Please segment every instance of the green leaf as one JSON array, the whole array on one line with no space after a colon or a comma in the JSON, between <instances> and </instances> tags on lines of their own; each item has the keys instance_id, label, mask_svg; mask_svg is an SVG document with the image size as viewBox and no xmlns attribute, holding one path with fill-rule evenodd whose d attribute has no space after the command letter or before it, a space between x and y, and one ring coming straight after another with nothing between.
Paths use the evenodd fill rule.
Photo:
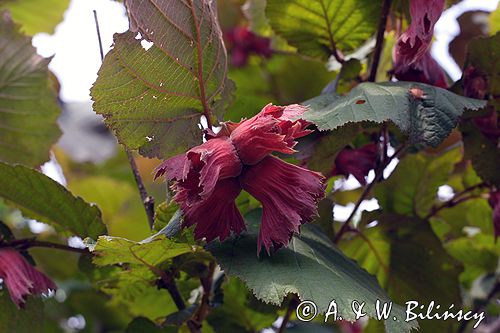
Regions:
<instances>
[{"instance_id":1,"label":"green leaf","mask_svg":"<svg viewBox=\"0 0 500 333\"><path fill-rule=\"evenodd\" d=\"M0 161L0 196L11 202L20 209L26 216L49 224L58 230L67 232L82 237L96 237L106 233L106 228L101 219L101 213L97 207L89 204L79 197L74 196L60 184L50 178L39 172L20 165L12 166Z\"/></svg>"},{"instance_id":2,"label":"green leaf","mask_svg":"<svg viewBox=\"0 0 500 333\"><path fill-rule=\"evenodd\" d=\"M173 201L169 202L165 202L161 203L156 207L155 216L154 227L154 231L157 232L163 231L163 233L169 238L173 237L181 228L181 223L175 226L175 229L167 231L163 230L169 224L172 219L176 219L180 221L182 214L177 204ZM169 227L173 227L173 223L172 225Z\"/></svg>"},{"instance_id":3,"label":"green leaf","mask_svg":"<svg viewBox=\"0 0 500 333\"><path fill-rule=\"evenodd\" d=\"M293 237L288 247L279 250L270 257L266 256L259 258L255 255L260 217L260 211L255 211L249 217L249 232L239 237L230 239L222 243L216 242L209 243L209 249L218 260L222 268L227 274L239 277L252 289L256 297L264 302L280 305L288 293L296 293L301 300L310 300L315 302L321 312L326 312L332 299L336 300L340 314L344 319L353 320L354 316L351 310L351 302L355 300L366 302L365 309L369 316L374 317L376 300L389 301L388 297L378 284L375 278L369 274L332 245L331 241L322 234L317 227L306 225L302 226L301 235ZM386 321L387 332L408 332L419 325L415 321L404 323L404 309L394 304L391 316L396 316L397 322L391 319Z\"/></svg>"},{"instance_id":4,"label":"green leaf","mask_svg":"<svg viewBox=\"0 0 500 333\"><path fill-rule=\"evenodd\" d=\"M272 30L270 26L269 21L265 14L265 10L267 5L267 0L247 0L243 6L242 10L249 22L249 29L253 32L259 35L263 36L267 36L271 34Z\"/></svg>"},{"instance_id":5,"label":"green leaf","mask_svg":"<svg viewBox=\"0 0 500 333\"><path fill-rule=\"evenodd\" d=\"M196 251L190 245L176 242L166 238L164 236L160 236L140 242L135 242L124 238L105 236L100 236L96 243L88 243L89 248L95 255L93 261L98 266L110 265L122 263L127 263L143 265L150 267L159 265L167 260L182 254Z\"/></svg>"},{"instance_id":6,"label":"green leaf","mask_svg":"<svg viewBox=\"0 0 500 333\"><path fill-rule=\"evenodd\" d=\"M328 60L329 56L333 54L335 49L339 49L345 53L352 51L361 46L375 32L380 12L380 2L367 0L321 0L317 1L297 0L268 0L266 13L272 27L276 33L286 39L289 44L297 48L299 53L323 60Z\"/></svg>"},{"instance_id":7,"label":"green leaf","mask_svg":"<svg viewBox=\"0 0 500 333\"><path fill-rule=\"evenodd\" d=\"M436 200L439 186L444 185L449 178L455 164L461 160L462 156L460 149L456 148L449 151L439 156L434 156L423 152L416 154L406 156L399 164L389 179L375 188L375 195L378 200L381 207L386 212L425 217L429 212Z\"/></svg>"},{"instance_id":8,"label":"green leaf","mask_svg":"<svg viewBox=\"0 0 500 333\"><path fill-rule=\"evenodd\" d=\"M363 237L359 236L340 243L339 245L344 254L357 261L357 263L371 274L375 275L383 288L388 288L391 247L388 239L382 228L376 228L374 227L363 230ZM365 217L366 212L362 215Z\"/></svg>"},{"instance_id":9,"label":"green leaf","mask_svg":"<svg viewBox=\"0 0 500 333\"><path fill-rule=\"evenodd\" d=\"M138 149L143 156L164 158L180 153L201 142L202 132L198 126L202 114L215 114L221 119L232 86L227 79L227 57L216 15L216 11L211 2L202 0L187 2L178 0L156 3L152 1L134 2L126 2L131 25L131 31L115 35L113 48L107 55L99 71L97 80L91 90L95 112L104 116L106 124L113 129L121 143L132 149ZM143 46L148 40L154 43L148 50ZM144 40L135 39L139 32Z\"/></svg>"},{"instance_id":10,"label":"green leaf","mask_svg":"<svg viewBox=\"0 0 500 333\"><path fill-rule=\"evenodd\" d=\"M0 290L0 332L33 333L43 333L43 320L44 314L42 301L38 298L29 297L24 309L18 309L14 304L10 298L6 289Z\"/></svg>"},{"instance_id":11,"label":"green leaf","mask_svg":"<svg viewBox=\"0 0 500 333\"><path fill-rule=\"evenodd\" d=\"M372 274L376 274L382 284L388 291L390 297L396 302L404 303L410 300L416 300L421 304L428 304L433 301L445 308L452 304L459 307L461 303L459 280L459 275L462 269L461 265L445 251L441 242L433 232L428 222L417 218L391 214L382 214L375 217L378 222L377 226L363 230L364 237L358 236L351 240L344 241L341 246L347 255L356 260ZM419 322L422 332L455 332L456 321L423 320Z\"/></svg>"},{"instance_id":12,"label":"green leaf","mask_svg":"<svg viewBox=\"0 0 500 333\"><path fill-rule=\"evenodd\" d=\"M61 133L56 121L60 113L56 98L57 94L49 77L48 64L51 59L46 59L38 55L35 48L31 44L31 38L20 33L18 25L14 24L8 13L0 11L0 160L12 163L20 163L30 166L39 166L48 160L50 148L57 140Z\"/></svg>"},{"instance_id":13,"label":"green leaf","mask_svg":"<svg viewBox=\"0 0 500 333\"><path fill-rule=\"evenodd\" d=\"M496 33L500 32L500 8L499 6L496 10L491 13L489 17L490 31L490 35L496 34Z\"/></svg>"},{"instance_id":14,"label":"green leaf","mask_svg":"<svg viewBox=\"0 0 500 333\"><path fill-rule=\"evenodd\" d=\"M154 321L163 319L168 315L177 311L177 309L170 295L166 289L159 289L155 283L159 276L153 274L150 269L143 265L143 266L133 264L124 271L118 270L113 274L98 282L98 285L101 291L111 296L110 304L126 306L130 314L135 317L142 316Z\"/></svg>"},{"instance_id":15,"label":"green leaf","mask_svg":"<svg viewBox=\"0 0 500 333\"><path fill-rule=\"evenodd\" d=\"M44 32L49 34L53 33L55 28L63 19L63 15L69 4L69 0L7 0L4 4L0 4L0 10L4 9L8 9L11 13L14 20L22 24L22 30L28 34L33 35L37 33Z\"/></svg>"},{"instance_id":16,"label":"green leaf","mask_svg":"<svg viewBox=\"0 0 500 333\"><path fill-rule=\"evenodd\" d=\"M500 254L500 243L495 243L493 235L478 234L473 237L464 237L452 240L446 243L445 247L448 253L457 260L464 264L465 269L460 278L462 282L466 287L470 287L475 279L481 275L487 273L493 273L497 270Z\"/></svg>"},{"instance_id":17,"label":"green leaf","mask_svg":"<svg viewBox=\"0 0 500 333\"><path fill-rule=\"evenodd\" d=\"M265 328L271 326L278 316L276 307L266 306L255 299L251 292L248 291L242 281L236 278L231 278L223 287L223 301L222 305L214 308L210 313L207 320L214 328L215 331L223 333L228 332L238 333L253 332L259 332ZM255 303L263 308L264 311L259 311Z\"/></svg>"},{"instance_id":18,"label":"green leaf","mask_svg":"<svg viewBox=\"0 0 500 333\"><path fill-rule=\"evenodd\" d=\"M500 172L498 172L498 167L500 164L500 148L498 147L486 138L473 123L468 122L461 125L462 134L464 145L464 154L465 158L471 160L474 169L481 178L482 179L498 186L500 186Z\"/></svg>"},{"instance_id":19,"label":"green leaf","mask_svg":"<svg viewBox=\"0 0 500 333\"><path fill-rule=\"evenodd\" d=\"M467 65L470 65L477 69L487 78L488 88L488 93L492 98L492 102L497 108L500 107L500 101L497 99L500 94L500 65L498 60L500 57L500 32L497 32L495 35L487 38L479 38L472 40L468 46Z\"/></svg>"},{"instance_id":20,"label":"green leaf","mask_svg":"<svg viewBox=\"0 0 500 333\"><path fill-rule=\"evenodd\" d=\"M170 327L159 327L153 322L143 317L138 317L133 320L126 329L125 333L146 333L144 332L151 333L173 333L178 332L178 328L169 326Z\"/></svg>"},{"instance_id":21,"label":"green leaf","mask_svg":"<svg viewBox=\"0 0 500 333\"><path fill-rule=\"evenodd\" d=\"M353 123L333 130L320 138L314 148L314 152L307 162L309 167L314 170L321 172L325 175L330 175L335 165L335 159L338 153L356 138L357 134L361 131L362 127L358 124Z\"/></svg>"},{"instance_id":22,"label":"green leaf","mask_svg":"<svg viewBox=\"0 0 500 333\"><path fill-rule=\"evenodd\" d=\"M107 176L90 176L85 178L71 179L68 184L68 189L73 193L80 196L87 201L97 204L102 212L104 222L107 227L109 235L127 238L132 240L139 241L147 237L151 234L139 193L129 182L113 179Z\"/></svg>"},{"instance_id":23,"label":"green leaf","mask_svg":"<svg viewBox=\"0 0 500 333\"><path fill-rule=\"evenodd\" d=\"M320 130L331 130L350 122L370 121L379 123L389 120L395 123L401 130L409 135L411 143L436 147L445 139L456 125L459 117L467 108L475 110L485 106L485 102L457 95L446 90L421 83L403 82L386 82L382 83L362 83L352 90L348 95L337 98L331 94L321 95L302 104L309 105L312 111L304 117L317 125ZM423 94L421 98L414 96L411 91Z\"/></svg>"},{"instance_id":24,"label":"green leaf","mask_svg":"<svg viewBox=\"0 0 500 333\"><path fill-rule=\"evenodd\" d=\"M298 56L273 55L273 57L264 61L260 59L252 59L248 65L240 68L230 68L229 77L237 84L236 97L237 103L226 112L225 119L238 122L243 118L249 118L259 112L269 102L278 103L282 105L290 104L316 96L327 84L335 78L336 73L327 71L325 64L312 60L306 60Z\"/></svg>"},{"instance_id":25,"label":"green leaf","mask_svg":"<svg viewBox=\"0 0 500 333\"><path fill-rule=\"evenodd\" d=\"M476 229L484 234L494 236L493 223L492 219L493 215L492 209L485 198L478 198L465 201L454 207L442 210L431 219L431 224L437 236L444 242L463 237L467 235L467 230L471 228Z\"/></svg>"}]
</instances>

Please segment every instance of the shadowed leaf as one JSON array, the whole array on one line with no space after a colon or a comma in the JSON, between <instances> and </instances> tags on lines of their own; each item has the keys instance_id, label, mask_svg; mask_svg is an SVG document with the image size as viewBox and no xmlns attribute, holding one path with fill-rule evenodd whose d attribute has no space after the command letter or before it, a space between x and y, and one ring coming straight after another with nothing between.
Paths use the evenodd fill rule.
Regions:
<instances>
[{"instance_id":1,"label":"shadowed leaf","mask_svg":"<svg viewBox=\"0 0 500 333\"><path fill-rule=\"evenodd\" d=\"M393 122L404 132L408 134L413 144L437 146L445 139L456 125L459 117L467 109L475 110L485 106L485 102L457 95L446 90L421 83L403 82L385 82L383 83L362 83L352 90L348 95L336 98L331 94L321 95L301 104L309 105L312 111L305 115L306 119L316 124L320 130L331 130L350 122L370 121L379 123L389 120Z\"/></svg>"},{"instance_id":2,"label":"shadowed leaf","mask_svg":"<svg viewBox=\"0 0 500 333\"><path fill-rule=\"evenodd\" d=\"M287 294L292 293L298 294L300 300L310 300L315 302L320 312L326 312L332 299L337 301L339 313L344 319L353 320L355 315L350 311L352 300L361 300L367 303L364 309L370 317L374 317L376 300L389 301L388 297L379 285L375 278L362 269L353 261L344 256L318 228L310 225L302 226L301 235L293 237L288 247L279 250L270 257L266 256L259 258L255 256L255 248L257 240L259 217L256 211L248 215L249 232L240 237L232 238L222 243L216 241L209 244L209 249L217 259L226 273L241 278L260 300L277 305L281 304ZM408 332L418 326L415 321L404 323L404 309L394 304L391 315L397 317L396 321L392 319L386 321L387 332Z\"/></svg>"},{"instance_id":3,"label":"shadowed leaf","mask_svg":"<svg viewBox=\"0 0 500 333\"><path fill-rule=\"evenodd\" d=\"M26 305L25 309L18 309L9 297L7 290L0 290L0 307L3 311L0 311L0 332L33 333L43 333L43 325L44 313L42 300L38 298L29 298Z\"/></svg>"},{"instance_id":4,"label":"shadowed leaf","mask_svg":"<svg viewBox=\"0 0 500 333\"><path fill-rule=\"evenodd\" d=\"M415 218L393 214L377 214L375 217L379 223L376 227L363 229L364 237L358 236L348 241L341 243L342 250L371 273L376 274L380 282L388 291L390 297L396 302L401 304L414 299L421 304L428 304L432 301L446 309L452 304L459 308L461 304L459 281L458 277L462 270L461 264L447 253L440 241L433 232L428 222ZM419 323L421 332L456 332L457 322L452 320L443 321L439 320L421 320Z\"/></svg>"},{"instance_id":5,"label":"shadowed leaf","mask_svg":"<svg viewBox=\"0 0 500 333\"><path fill-rule=\"evenodd\" d=\"M98 208L87 203L79 197L74 196L60 184L50 178L39 172L20 165L13 166L0 162L0 196L17 206L26 216L49 224L58 230L82 237L95 237L106 233L106 228L102 222L101 218L101 214Z\"/></svg>"},{"instance_id":6,"label":"shadowed leaf","mask_svg":"<svg viewBox=\"0 0 500 333\"><path fill-rule=\"evenodd\" d=\"M12 163L20 163L30 166L39 166L49 159L49 152L51 147L57 140L61 133L56 121L60 113L56 98L56 92L49 78L48 64L50 60L37 55L35 48L31 44L31 39L20 33L19 26L13 23L7 12L0 12L0 160Z\"/></svg>"}]
</instances>

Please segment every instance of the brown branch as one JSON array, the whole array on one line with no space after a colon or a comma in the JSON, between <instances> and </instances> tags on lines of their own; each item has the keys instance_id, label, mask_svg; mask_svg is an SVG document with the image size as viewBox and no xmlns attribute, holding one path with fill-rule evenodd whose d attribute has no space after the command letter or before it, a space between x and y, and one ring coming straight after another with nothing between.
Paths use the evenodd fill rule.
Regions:
<instances>
[{"instance_id":1,"label":"brown branch","mask_svg":"<svg viewBox=\"0 0 500 333\"><path fill-rule=\"evenodd\" d=\"M102 62L104 58L104 54L103 49L102 42L99 25L98 21L97 14L96 10L93 10L94 18L96 29L97 36L98 38L98 43L100 52L101 62Z\"/></svg>"},{"instance_id":2,"label":"brown branch","mask_svg":"<svg viewBox=\"0 0 500 333\"><path fill-rule=\"evenodd\" d=\"M67 245L61 244L45 241L36 240L35 238L28 238L26 239L20 239L7 242L0 242L0 248L13 248L19 250L25 250L32 247L41 247L61 250L83 254L87 255L91 253L85 248L79 248L71 247Z\"/></svg>"},{"instance_id":3,"label":"brown branch","mask_svg":"<svg viewBox=\"0 0 500 333\"><path fill-rule=\"evenodd\" d=\"M294 296L290 301L287 306L287 310L279 328L278 333L284 333L286 329L286 327L290 320L292 313L294 312L297 307L299 303L298 299Z\"/></svg>"},{"instance_id":4,"label":"brown branch","mask_svg":"<svg viewBox=\"0 0 500 333\"><path fill-rule=\"evenodd\" d=\"M454 197L449 200L438 206L433 206L429 214L425 216L426 221L427 220L434 216L443 209L455 207L457 205L463 202L473 199L480 198L480 195L471 195L464 197L464 195L469 193L474 190L485 187L488 188L487 184L483 182L472 186L454 195Z\"/></svg>"},{"instance_id":5,"label":"brown branch","mask_svg":"<svg viewBox=\"0 0 500 333\"><path fill-rule=\"evenodd\" d=\"M124 145L124 148L136 182L140 195L143 205L145 209L150 229L152 229L154 224L154 198L148 195L142 179L138 170L135 160L131 151ZM101 60L102 62L104 59L104 55L101 36L100 31L96 10L93 10L95 25L97 34Z\"/></svg>"},{"instance_id":6,"label":"brown branch","mask_svg":"<svg viewBox=\"0 0 500 333\"><path fill-rule=\"evenodd\" d=\"M372 182L367 185L363 191L355 206L353 210L346 221L335 235L334 240L333 239L334 244L338 244L342 237L350 228L350 223L354 217L358 210L361 204L366 198L375 184L382 178L384 170L390 163L393 159L397 157L403 152L406 147L407 146L403 144L394 154L381 163L375 171L375 176Z\"/></svg>"},{"instance_id":7,"label":"brown branch","mask_svg":"<svg viewBox=\"0 0 500 333\"><path fill-rule=\"evenodd\" d=\"M163 271L161 275L160 275L162 283L160 287L164 288L168 291L172 298L175 304L179 311L183 311L187 308L178 288L174 278L172 272ZM196 323L191 319L185 321L191 333L201 333L201 326Z\"/></svg>"},{"instance_id":8,"label":"brown branch","mask_svg":"<svg viewBox=\"0 0 500 333\"><path fill-rule=\"evenodd\" d=\"M392 0L384 0L383 4L377 32L376 41L370 72L368 79L369 82L375 82L379 63L380 63L381 54L383 49L384 39L384 35L386 28L388 15L391 7Z\"/></svg>"},{"instance_id":9,"label":"brown branch","mask_svg":"<svg viewBox=\"0 0 500 333\"><path fill-rule=\"evenodd\" d=\"M388 142L388 134L387 125L384 123L382 130L381 136L383 136L383 145L381 151L381 163L375 172L375 178L364 190L356 204L351 214L334 237L334 243L337 244L340 240L345 232L347 232L350 228L350 223L362 203L370 192L376 182L377 182L382 178L384 170L390 162L404 150L405 145L401 146L401 148L390 157L387 156ZM372 64L369 76L367 81L375 82L378 67L383 47L385 29L386 29L388 15L391 7L392 0L384 0L382 11L378 26L375 49L374 51Z\"/></svg>"},{"instance_id":10,"label":"brown branch","mask_svg":"<svg viewBox=\"0 0 500 333\"><path fill-rule=\"evenodd\" d=\"M154 206L155 202L153 197L148 195L147 191L144 185L143 181L139 172L134 158L132 152L128 148L124 147L130 165L138 188L144 208L147 216L150 229L153 229L154 223L154 214L155 216Z\"/></svg>"},{"instance_id":11,"label":"brown branch","mask_svg":"<svg viewBox=\"0 0 500 333\"><path fill-rule=\"evenodd\" d=\"M203 321L208 314L210 307L210 298L212 291L213 277L216 265L215 262L210 262L208 270L208 273L206 277L200 279L203 290L203 294L201 302L199 307L194 317L195 322L201 327Z\"/></svg>"}]
</instances>

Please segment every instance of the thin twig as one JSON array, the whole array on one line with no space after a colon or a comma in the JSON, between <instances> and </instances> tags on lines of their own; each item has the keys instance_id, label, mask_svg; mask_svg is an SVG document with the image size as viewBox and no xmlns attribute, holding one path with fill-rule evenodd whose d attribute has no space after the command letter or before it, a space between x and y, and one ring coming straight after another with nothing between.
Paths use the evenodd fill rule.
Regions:
<instances>
[{"instance_id":1,"label":"thin twig","mask_svg":"<svg viewBox=\"0 0 500 333\"><path fill-rule=\"evenodd\" d=\"M32 247L40 247L56 249L61 250L83 254L89 254L90 252L85 248L77 248L62 244L44 241L37 240L33 238L28 238L24 239L19 239L7 242L0 242L0 248L14 248L18 250L25 250Z\"/></svg>"},{"instance_id":2,"label":"thin twig","mask_svg":"<svg viewBox=\"0 0 500 333\"><path fill-rule=\"evenodd\" d=\"M97 14L96 10L93 10L94 18L96 29L98 40L99 48L100 52L101 62L103 61L104 57L104 53L103 49L101 36L100 31L100 29L98 21Z\"/></svg>"},{"instance_id":3,"label":"thin twig","mask_svg":"<svg viewBox=\"0 0 500 333\"><path fill-rule=\"evenodd\" d=\"M174 278L172 272L163 271L160 277L162 282L163 283L161 287L164 287L168 291L172 298L175 304L179 311L183 311L187 308L178 288ZM191 319L186 320L186 324L189 329L191 333L201 333L201 326L196 323Z\"/></svg>"},{"instance_id":4,"label":"thin twig","mask_svg":"<svg viewBox=\"0 0 500 333\"><path fill-rule=\"evenodd\" d=\"M368 79L371 82L375 82L379 63L380 61L381 55L383 48L384 39L384 35L386 28L387 20L391 5L392 0L384 0L381 14L378 26L376 41L370 72Z\"/></svg>"},{"instance_id":5,"label":"thin twig","mask_svg":"<svg viewBox=\"0 0 500 333\"><path fill-rule=\"evenodd\" d=\"M431 211L429 213L425 218L426 220L436 215L437 213L446 208L450 208L454 207L459 204L469 200L474 199L481 197L480 195L475 195L463 196L476 189L489 186L483 182L472 186L456 194L449 200L436 207L436 206L432 207Z\"/></svg>"},{"instance_id":6,"label":"thin twig","mask_svg":"<svg viewBox=\"0 0 500 333\"><path fill-rule=\"evenodd\" d=\"M403 152L406 147L407 146L403 144L394 154L381 163L375 172L375 176L372 182L371 182L366 186L356 204L353 210L346 221L335 235L334 240L333 239L334 244L338 244L342 237L350 228L350 223L356 214L359 208L362 203L366 198L375 184L382 178L384 170L390 163L393 159L397 157Z\"/></svg>"},{"instance_id":7,"label":"thin twig","mask_svg":"<svg viewBox=\"0 0 500 333\"><path fill-rule=\"evenodd\" d=\"M209 265L208 272L206 277L200 279L203 290L203 294L200 305L194 317L195 320L200 328L203 321L208 314L210 307L210 298L212 291L213 277L216 266L215 262L211 262Z\"/></svg>"},{"instance_id":8,"label":"thin twig","mask_svg":"<svg viewBox=\"0 0 500 333\"><path fill-rule=\"evenodd\" d=\"M351 221L357 212L361 204L366 198L375 184L377 182L382 178L384 170L391 161L400 154L405 147L404 145L396 152L391 157L387 157L388 137L387 127L385 124L382 129L383 143L381 158L381 164L375 173L375 177L371 183L366 187L361 195L349 217L334 237L334 243L337 244L340 240L345 232L349 230ZM378 27L376 42L370 74L367 81L375 82L378 66L380 61L381 53L383 49L384 35L386 27L388 14L391 6L392 0L384 0L382 11Z\"/></svg>"},{"instance_id":9,"label":"thin twig","mask_svg":"<svg viewBox=\"0 0 500 333\"><path fill-rule=\"evenodd\" d=\"M146 188L139 172L133 155L131 151L125 146L124 147L125 151L135 179L140 195L143 205L145 209L149 225L152 230L154 223L154 198L148 195ZM103 49L102 42L98 20L96 10L93 10L95 25L98 39L101 61L105 60L104 59L104 53Z\"/></svg>"},{"instance_id":10,"label":"thin twig","mask_svg":"<svg viewBox=\"0 0 500 333\"><path fill-rule=\"evenodd\" d=\"M139 172L134 158L132 152L128 148L124 147L128 159L140 194L142 202L144 206L148 220L149 225L152 230L154 223L154 213L155 215L154 206L154 198L151 196L149 196L145 187L143 181Z\"/></svg>"},{"instance_id":11,"label":"thin twig","mask_svg":"<svg viewBox=\"0 0 500 333\"><path fill-rule=\"evenodd\" d=\"M297 307L298 303L298 299L295 297L293 297L288 304L287 309L287 310L284 317L278 330L278 333L284 333L286 329L286 327L290 320L292 314L295 310Z\"/></svg>"},{"instance_id":12,"label":"thin twig","mask_svg":"<svg viewBox=\"0 0 500 333\"><path fill-rule=\"evenodd\" d=\"M500 283L498 280L491 290L484 301L477 305L476 305L472 311L473 314L481 312L490 302L497 293L500 292ZM467 327L470 322L470 320L465 320L467 321L462 321L457 332L458 333L464 333Z\"/></svg>"}]
</instances>

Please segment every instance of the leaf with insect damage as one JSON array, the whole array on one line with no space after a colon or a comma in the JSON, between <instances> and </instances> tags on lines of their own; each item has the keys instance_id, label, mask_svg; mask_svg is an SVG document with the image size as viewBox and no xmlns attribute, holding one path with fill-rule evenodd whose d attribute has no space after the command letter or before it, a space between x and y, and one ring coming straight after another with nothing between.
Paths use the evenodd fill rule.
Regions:
<instances>
[{"instance_id":1,"label":"leaf with insect damage","mask_svg":"<svg viewBox=\"0 0 500 333\"><path fill-rule=\"evenodd\" d=\"M340 97L330 94L324 94L303 103L310 107L311 111L304 118L316 124L320 130L331 130L351 122L359 122L368 121L380 123L389 120L396 124L401 130L409 135L412 144L424 146L429 145L435 147L443 141L457 124L459 118L465 109L476 110L486 105L484 101L463 97L444 89L420 83L410 82L395 82L373 83L365 82L350 91L348 95Z\"/></svg>"},{"instance_id":2,"label":"leaf with insect damage","mask_svg":"<svg viewBox=\"0 0 500 333\"><path fill-rule=\"evenodd\" d=\"M232 86L227 77L227 56L220 29L218 24L214 2L206 0L175 0L169 1L147 0L125 1L130 21L130 30L124 33L115 35L113 48L105 58L91 92L96 113L103 115L108 126L113 129L121 143L132 149L138 149L143 156L165 158L185 151L190 147L200 143L202 134L199 127L201 115L209 115L209 121L213 122L215 117L221 118Z\"/></svg>"}]
</instances>

